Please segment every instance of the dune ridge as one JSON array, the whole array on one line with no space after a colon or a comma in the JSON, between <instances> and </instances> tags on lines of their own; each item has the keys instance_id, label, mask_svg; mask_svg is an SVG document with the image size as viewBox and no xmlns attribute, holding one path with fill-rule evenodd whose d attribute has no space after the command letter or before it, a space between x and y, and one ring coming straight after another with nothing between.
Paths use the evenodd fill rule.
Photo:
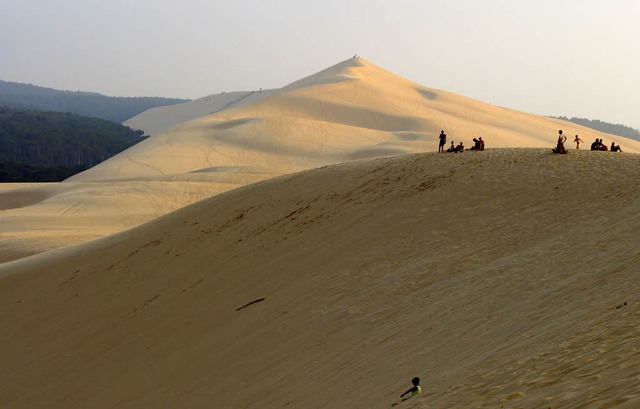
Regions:
<instances>
[{"instance_id":1,"label":"dune ridge","mask_svg":"<svg viewBox=\"0 0 640 409\"><path fill-rule=\"evenodd\" d=\"M347 60L278 89L213 95L183 104L155 109L141 115L137 121L164 129L125 151L91 169L54 186L45 186L28 189L2 189L0 202L13 202L12 207L0 212L0 262L6 261L104 236L128 229L199 200L252 183L282 175L322 166L363 159L437 150L437 134L445 129L449 141L463 141L469 146L472 137L482 136L487 141L487 148L554 147L558 129L563 129L568 136L579 134L587 144L596 137L621 144L625 153L640 152L640 142L604 134L571 123L494 106L468 98L417 84L381 68L362 58Z\"/></svg>"},{"instance_id":2,"label":"dune ridge","mask_svg":"<svg viewBox=\"0 0 640 409\"><path fill-rule=\"evenodd\" d=\"M390 407L415 375L422 377L424 394L397 407L552 408L612 407L635 408L640 402L638 281L636 275L640 260L635 238L638 227L640 156L585 152L551 156L546 149L520 148L456 155L414 154L350 162L274 178L214 196L127 231L97 241L0 265L0 316L2 321L0 403L1 407L138 408L248 407L337 408Z\"/></svg>"}]
</instances>

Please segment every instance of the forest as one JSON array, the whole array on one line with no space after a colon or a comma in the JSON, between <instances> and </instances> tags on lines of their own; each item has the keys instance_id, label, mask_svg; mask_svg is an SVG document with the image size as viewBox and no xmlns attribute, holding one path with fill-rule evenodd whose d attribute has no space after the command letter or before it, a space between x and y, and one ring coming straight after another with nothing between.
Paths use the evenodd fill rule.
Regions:
<instances>
[{"instance_id":1,"label":"forest","mask_svg":"<svg viewBox=\"0 0 640 409\"><path fill-rule=\"evenodd\" d=\"M144 139L143 133L104 119L84 117L73 114L56 112L44 112L3 107L0 110L0 182L30 182L59 181L99 163L139 142Z\"/></svg>"},{"instance_id":2,"label":"forest","mask_svg":"<svg viewBox=\"0 0 640 409\"><path fill-rule=\"evenodd\" d=\"M63 91L27 84L4 81L0 80L0 105L12 108L73 113L78 115L105 119L121 123L151 108L181 103L188 100L173 98L149 97L112 97L90 92Z\"/></svg>"},{"instance_id":3,"label":"forest","mask_svg":"<svg viewBox=\"0 0 640 409\"><path fill-rule=\"evenodd\" d=\"M625 137L640 141L640 131L628 126L610 123L598 120L592 120L584 118L573 117L569 118L564 116L557 116L553 118L569 121L602 132Z\"/></svg>"}]
</instances>

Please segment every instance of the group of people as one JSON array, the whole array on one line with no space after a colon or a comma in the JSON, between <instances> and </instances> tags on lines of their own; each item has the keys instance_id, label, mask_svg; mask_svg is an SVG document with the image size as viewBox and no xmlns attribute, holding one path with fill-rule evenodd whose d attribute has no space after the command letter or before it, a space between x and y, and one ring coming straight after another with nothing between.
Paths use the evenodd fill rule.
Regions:
<instances>
[{"instance_id":1,"label":"group of people","mask_svg":"<svg viewBox=\"0 0 640 409\"><path fill-rule=\"evenodd\" d=\"M606 146L602 141L602 139L596 139L591 145L591 150L607 151L610 150L610 151L615 152L622 152L620 145L616 145L613 141L609 150Z\"/></svg>"},{"instance_id":2,"label":"group of people","mask_svg":"<svg viewBox=\"0 0 640 409\"><path fill-rule=\"evenodd\" d=\"M465 148L462 141L456 145L452 140L448 149L445 147L447 139L443 129L439 136L438 152L443 153L447 152L452 153L464 152L466 150L483 151L485 147L485 143L481 137L473 139L474 145L470 148ZM602 139L596 139L591 145L591 150L609 151L616 152L622 152L620 145L616 145L613 141L609 149L602 141ZM556 147L552 149L552 153L565 154L567 153L565 146L568 137L560 129L559 132ZM580 144L584 141L576 134L573 141L576 145L576 149L580 149Z\"/></svg>"},{"instance_id":3,"label":"group of people","mask_svg":"<svg viewBox=\"0 0 640 409\"><path fill-rule=\"evenodd\" d=\"M556 147L552 149L553 153L566 154L567 151L564 145L567 139L566 135L564 135L562 130L559 130L559 134ZM606 145L602 141L602 139L596 139L591 145L591 150L607 151L609 150ZM622 152L620 145L616 145L615 142L612 142L610 150L613 152ZM584 141L578 137L580 136L575 135L574 142L576 145L576 149L580 150L579 149L580 143Z\"/></svg>"},{"instance_id":4,"label":"group of people","mask_svg":"<svg viewBox=\"0 0 640 409\"><path fill-rule=\"evenodd\" d=\"M446 140L446 135L443 129L439 136L439 145L438 152L443 153L447 152L452 153L464 152L466 150L471 150L480 151L484 150L485 143L481 137L477 138L473 138L474 143L473 147L469 148L465 148L462 140L457 146L452 140L450 147L445 150Z\"/></svg>"}]
</instances>

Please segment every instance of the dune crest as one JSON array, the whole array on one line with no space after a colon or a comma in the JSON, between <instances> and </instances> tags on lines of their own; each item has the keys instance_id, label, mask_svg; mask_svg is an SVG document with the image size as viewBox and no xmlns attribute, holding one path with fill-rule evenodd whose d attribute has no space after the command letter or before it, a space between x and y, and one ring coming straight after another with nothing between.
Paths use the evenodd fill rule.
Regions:
<instances>
[{"instance_id":1,"label":"dune crest","mask_svg":"<svg viewBox=\"0 0 640 409\"><path fill-rule=\"evenodd\" d=\"M138 119L158 127L158 132L131 148L88 170L52 187L37 187L27 190L6 190L0 202L15 204L0 213L0 262L62 246L81 242L125 230L204 198L276 176L328 165L364 159L437 150L437 136L442 129L448 134L448 143L464 141L469 147L472 138L482 136L488 148L553 147L558 130L562 128L567 135L579 134L587 143L598 137L621 144L625 153L640 152L640 142L603 134L571 123L494 106L458 95L422 86L381 68L362 58L347 60L278 89L218 94L180 105L155 109L144 114Z\"/></svg>"}]
</instances>

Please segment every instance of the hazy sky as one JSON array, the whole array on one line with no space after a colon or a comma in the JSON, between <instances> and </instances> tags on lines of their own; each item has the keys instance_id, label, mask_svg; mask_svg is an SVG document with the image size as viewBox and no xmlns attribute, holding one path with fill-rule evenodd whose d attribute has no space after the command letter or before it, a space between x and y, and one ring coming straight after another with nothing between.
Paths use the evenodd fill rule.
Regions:
<instances>
[{"instance_id":1,"label":"hazy sky","mask_svg":"<svg viewBox=\"0 0 640 409\"><path fill-rule=\"evenodd\" d=\"M219 92L280 87L347 59L356 53L379 66L428 87L446 90L498 105L540 114L586 117L640 127L640 0L222 0L0 0L0 79L62 89L92 91L115 96L158 96L196 98Z\"/></svg>"}]
</instances>

